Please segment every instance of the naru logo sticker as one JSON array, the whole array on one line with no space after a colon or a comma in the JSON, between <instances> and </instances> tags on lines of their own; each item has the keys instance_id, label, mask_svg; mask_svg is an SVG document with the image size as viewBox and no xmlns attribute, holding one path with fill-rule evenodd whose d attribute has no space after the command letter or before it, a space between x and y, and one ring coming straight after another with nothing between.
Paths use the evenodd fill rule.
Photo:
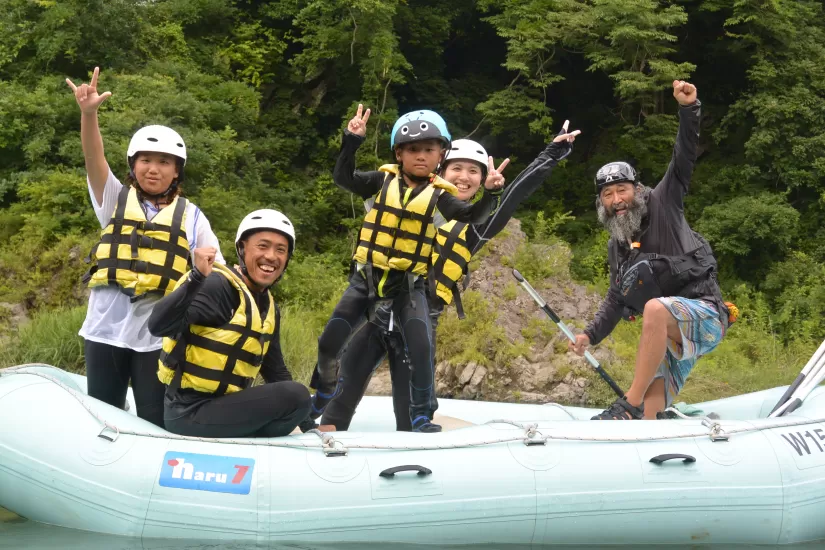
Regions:
<instances>
[{"instance_id":1,"label":"naru logo sticker","mask_svg":"<svg viewBox=\"0 0 825 550\"><path fill-rule=\"evenodd\" d=\"M165 454L159 480L161 486L183 489L238 494L249 494L254 470L255 459L178 452L170 451Z\"/></svg>"}]
</instances>

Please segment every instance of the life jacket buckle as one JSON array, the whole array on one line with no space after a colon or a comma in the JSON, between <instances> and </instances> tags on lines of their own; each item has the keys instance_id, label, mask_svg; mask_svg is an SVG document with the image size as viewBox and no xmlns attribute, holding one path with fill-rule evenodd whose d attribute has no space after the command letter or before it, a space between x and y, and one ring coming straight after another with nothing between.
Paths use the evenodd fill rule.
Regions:
<instances>
[{"instance_id":1,"label":"life jacket buckle","mask_svg":"<svg viewBox=\"0 0 825 550\"><path fill-rule=\"evenodd\" d=\"M152 238L145 235L141 235L139 242L139 247L146 249L154 249L154 242L156 240Z\"/></svg>"},{"instance_id":2,"label":"life jacket buckle","mask_svg":"<svg viewBox=\"0 0 825 550\"><path fill-rule=\"evenodd\" d=\"M130 271L137 273L149 273L149 264L145 261L137 260L133 259L130 264Z\"/></svg>"}]
</instances>

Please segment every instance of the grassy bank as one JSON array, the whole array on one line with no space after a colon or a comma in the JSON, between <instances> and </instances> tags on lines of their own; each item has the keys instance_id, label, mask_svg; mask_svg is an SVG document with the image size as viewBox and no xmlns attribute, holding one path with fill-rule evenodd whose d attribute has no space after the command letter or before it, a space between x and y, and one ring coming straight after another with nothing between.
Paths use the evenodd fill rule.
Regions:
<instances>
[{"instance_id":1,"label":"grassy bank","mask_svg":"<svg viewBox=\"0 0 825 550\"><path fill-rule=\"evenodd\" d=\"M79 373L85 373L83 346L83 340L78 334L86 313L85 305L71 308L61 308L43 311L34 316L32 320L20 327L16 333L11 335L8 341L0 346L0 368L27 363L44 363L60 367L66 370Z\"/></svg>"}]
</instances>

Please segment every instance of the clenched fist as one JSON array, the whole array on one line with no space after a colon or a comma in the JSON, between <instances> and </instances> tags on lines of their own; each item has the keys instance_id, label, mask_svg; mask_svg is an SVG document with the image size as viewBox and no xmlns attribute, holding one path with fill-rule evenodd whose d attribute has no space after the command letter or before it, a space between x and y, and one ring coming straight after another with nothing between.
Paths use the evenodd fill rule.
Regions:
<instances>
[{"instance_id":1,"label":"clenched fist","mask_svg":"<svg viewBox=\"0 0 825 550\"><path fill-rule=\"evenodd\" d=\"M195 248L193 252L194 260L193 262L196 269L205 277L209 276L216 257L217 249L212 247Z\"/></svg>"},{"instance_id":2,"label":"clenched fist","mask_svg":"<svg viewBox=\"0 0 825 550\"><path fill-rule=\"evenodd\" d=\"M693 84L683 81L674 80L673 83L673 94L675 99L683 106L690 105L696 102L697 98L697 88Z\"/></svg>"},{"instance_id":3,"label":"clenched fist","mask_svg":"<svg viewBox=\"0 0 825 550\"><path fill-rule=\"evenodd\" d=\"M568 350L573 352L579 356L584 356L585 352L590 345L590 341L589 337L585 334L577 334L575 343L571 341L568 341Z\"/></svg>"}]
</instances>

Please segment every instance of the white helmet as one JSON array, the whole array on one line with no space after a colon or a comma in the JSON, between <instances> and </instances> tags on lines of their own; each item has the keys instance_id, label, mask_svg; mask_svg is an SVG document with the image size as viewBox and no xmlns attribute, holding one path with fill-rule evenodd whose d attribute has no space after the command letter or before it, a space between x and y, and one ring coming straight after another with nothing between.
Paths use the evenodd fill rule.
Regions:
<instances>
[{"instance_id":1,"label":"white helmet","mask_svg":"<svg viewBox=\"0 0 825 550\"><path fill-rule=\"evenodd\" d=\"M480 164L482 171L482 180L486 177L488 166L488 156L487 152L483 146L477 142L467 139L459 139L452 142L451 147L445 156L444 165L451 161L458 160L467 160L474 161Z\"/></svg>"},{"instance_id":2,"label":"white helmet","mask_svg":"<svg viewBox=\"0 0 825 550\"><path fill-rule=\"evenodd\" d=\"M160 125L150 125L139 129L132 137L127 150L127 162L131 163L131 159L139 152L151 152L166 153L181 158L185 166L187 156L185 143L181 136L174 130L168 127Z\"/></svg>"},{"instance_id":3,"label":"white helmet","mask_svg":"<svg viewBox=\"0 0 825 550\"><path fill-rule=\"evenodd\" d=\"M262 209L251 212L243 219L238 228L236 235L235 244L240 258L241 254L238 245L246 233L253 230L271 230L282 234L287 237L289 246L289 255L293 253L295 245L295 235L294 226L284 214L276 210L270 209Z\"/></svg>"}]
</instances>

